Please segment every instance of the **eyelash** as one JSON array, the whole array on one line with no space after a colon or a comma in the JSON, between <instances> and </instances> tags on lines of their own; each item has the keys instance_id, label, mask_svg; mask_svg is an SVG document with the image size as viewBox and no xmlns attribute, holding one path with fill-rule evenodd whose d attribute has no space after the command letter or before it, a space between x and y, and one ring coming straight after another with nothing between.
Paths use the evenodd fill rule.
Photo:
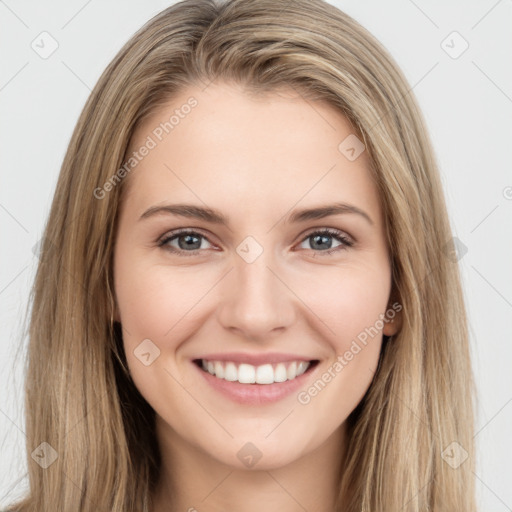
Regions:
<instances>
[{"instance_id":1,"label":"eyelash","mask_svg":"<svg viewBox=\"0 0 512 512\"><path fill-rule=\"evenodd\" d=\"M315 235L326 235L334 238L341 242L340 246L327 250L313 251L316 253L320 253L323 255L330 255L335 252L349 248L353 246L353 242L340 231L330 228L324 228L308 233L301 241L301 243ZM170 233L158 242L158 246L161 247L170 252L182 256L193 256L198 254L202 249L196 249L192 251L187 251L175 248L167 245L170 241L184 235L200 235L197 237L206 239L210 243L207 237L196 231L184 228Z\"/></svg>"}]
</instances>

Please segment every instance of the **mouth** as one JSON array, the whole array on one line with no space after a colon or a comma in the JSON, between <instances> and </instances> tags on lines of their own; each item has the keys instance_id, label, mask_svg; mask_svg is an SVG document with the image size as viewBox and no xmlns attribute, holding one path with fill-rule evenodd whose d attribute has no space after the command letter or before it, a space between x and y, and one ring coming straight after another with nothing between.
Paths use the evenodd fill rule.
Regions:
<instances>
[{"instance_id":1,"label":"mouth","mask_svg":"<svg viewBox=\"0 0 512 512\"><path fill-rule=\"evenodd\" d=\"M259 365L254 365L246 363L239 363L232 361L226 361L199 359L196 359L192 361L204 372L220 380L241 384L268 385L293 381L305 374L312 371L318 364L320 360L313 360L307 361L301 360L297 360L275 363L267 363Z\"/></svg>"}]
</instances>

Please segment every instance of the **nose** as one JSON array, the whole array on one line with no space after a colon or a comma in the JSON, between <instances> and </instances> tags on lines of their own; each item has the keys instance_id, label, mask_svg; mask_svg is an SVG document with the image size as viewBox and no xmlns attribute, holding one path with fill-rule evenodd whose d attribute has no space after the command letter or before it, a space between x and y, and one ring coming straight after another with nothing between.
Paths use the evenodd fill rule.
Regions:
<instances>
[{"instance_id":1,"label":"nose","mask_svg":"<svg viewBox=\"0 0 512 512\"><path fill-rule=\"evenodd\" d=\"M222 326L242 338L254 341L264 341L280 333L290 326L295 320L294 294L287 285L282 271L278 271L278 266L272 257L270 250L264 250L262 254L254 261L250 263L235 254L234 268L224 280L221 292L222 299L218 311L218 319Z\"/></svg>"}]
</instances>

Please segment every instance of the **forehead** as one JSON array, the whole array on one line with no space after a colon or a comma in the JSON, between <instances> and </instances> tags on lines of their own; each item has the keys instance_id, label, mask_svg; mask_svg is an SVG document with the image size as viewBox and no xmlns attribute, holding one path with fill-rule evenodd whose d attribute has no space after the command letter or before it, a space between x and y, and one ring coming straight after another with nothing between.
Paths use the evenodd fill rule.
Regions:
<instances>
[{"instance_id":1,"label":"forehead","mask_svg":"<svg viewBox=\"0 0 512 512\"><path fill-rule=\"evenodd\" d=\"M128 154L145 146L151 146L129 177L128 194L139 210L152 203L176 199L202 201L216 207L235 205L267 210L281 204L290 208L297 203L351 201L379 216L378 196L369 169L369 160L360 138L347 118L330 104L306 99L292 89L283 89L262 95L249 94L238 86L212 83L204 89L192 86L182 91L157 110L138 127L132 139ZM347 146L354 146L359 154L356 158L346 152Z\"/></svg>"}]
</instances>

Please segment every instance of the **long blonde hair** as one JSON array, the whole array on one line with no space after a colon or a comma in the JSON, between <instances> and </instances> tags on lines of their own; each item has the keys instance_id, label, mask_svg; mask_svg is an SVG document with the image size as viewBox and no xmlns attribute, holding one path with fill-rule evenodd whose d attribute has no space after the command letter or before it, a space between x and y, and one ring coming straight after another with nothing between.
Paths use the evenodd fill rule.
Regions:
<instances>
[{"instance_id":1,"label":"long blonde hair","mask_svg":"<svg viewBox=\"0 0 512 512\"><path fill-rule=\"evenodd\" d=\"M385 49L355 20L323 0L231 0L186 0L169 7L145 24L125 45L100 77L82 112L65 156L41 247L41 257L32 293L25 399L29 494L11 509L20 512L88 511L107 510L127 512L142 510L158 478L160 459L154 431L154 412L132 383L124 356L119 325L113 321L112 251L124 180L99 199L96 192L122 167L132 134L141 121L189 85L206 84L213 80L234 81L255 94L291 87L310 100L326 100L349 119L366 145L385 214L392 263L393 294L403 307L401 331L383 344L379 368L365 397L350 417L346 465L340 486L339 509L345 512L432 512L475 511L473 473L473 383L464 304L457 264L447 251L452 237L435 158L420 110L404 76ZM29 455L44 441L54 450L58 458L45 470ZM446 450L452 457L454 448L469 457L458 468L446 461Z\"/></svg>"}]
</instances>

